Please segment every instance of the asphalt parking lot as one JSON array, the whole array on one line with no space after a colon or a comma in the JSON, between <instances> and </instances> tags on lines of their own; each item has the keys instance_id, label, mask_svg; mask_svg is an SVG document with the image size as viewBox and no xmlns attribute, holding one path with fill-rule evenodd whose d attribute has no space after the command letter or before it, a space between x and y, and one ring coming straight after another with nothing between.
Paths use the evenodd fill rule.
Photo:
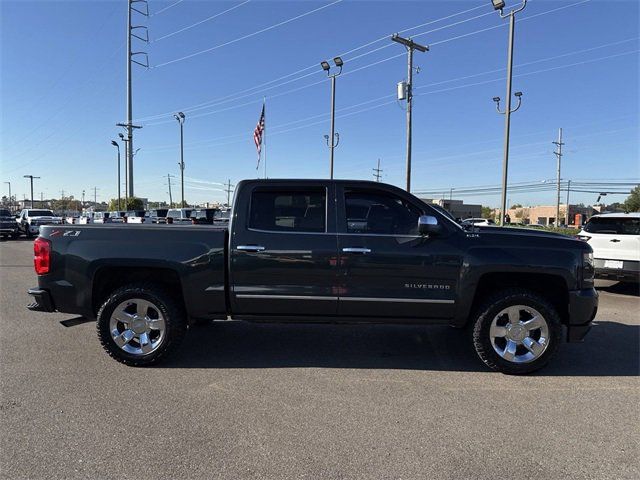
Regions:
<instances>
[{"instance_id":1,"label":"asphalt parking lot","mask_svg":"<svg viewBox=\"0 0 640 480\"><path fill-rule=\"evenodd\" d=\"M195 326L178 354L158 367L143 369L128 368L107 357L97 341L94 325L68 315L33 313L25 309L27 288L36 285L30 240L0 242L0 478L406 478L599 478L640 478L640 300L637 289L610 282L600 283L601 301L596 325L583 344L564 344L551 365L535 375L516 377L490 372L481 364L460 332L446 327L212 324Z\"/></svg>"}]
</instances>

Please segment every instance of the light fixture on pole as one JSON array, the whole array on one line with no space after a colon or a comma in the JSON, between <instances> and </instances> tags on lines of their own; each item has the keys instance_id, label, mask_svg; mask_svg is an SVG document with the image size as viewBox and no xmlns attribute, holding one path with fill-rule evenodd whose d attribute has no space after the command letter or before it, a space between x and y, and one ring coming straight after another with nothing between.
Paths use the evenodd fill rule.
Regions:
<instances>
[{"instance_id":1,"label":"light fixture on pole","mask_svg":"<svg viewBox=\"0 0 640 480\"><path fill-rule=\"evenodd\" d=\"M117 182L118 204L118 210L122 209L121 205L120 174L120 162L121 164L120 153L119 145L115 140L111 140L111 144L117 148Z\"/></svg>"},{"instance_id":2,"label":"light fixture on pole","mask_svg":"<svg viewBox=\"0 0 640 480\"><path fill-rule=\"evenodd\" d=\"M410 38L406 38L400 37L397 33L391 36L391 40L404 46L407 51L407 60L408 66L407 81L405 85L404 82L398 83L398 99L404 100L406 97L407 105L407 134L406 157L406 190L410 193L411 179L412 136L412 97L413 61L413 51L417 50L423 53L430 50L428 46L421 45L415 42Z\"/></svg>"},{"instance_id":3,"label":"light fixture on pole","mask_svg":"<svg viewBox=\"0 0 640 480\"><path fill-rule=\"evenodd\" d=\"M344 63L341 57L336 57L332 60L338 69L337 73L331 73L331 67L328 61L322 61L320 64L323 70L326 71L328 76L331 80L331 112L330 135L324 135L330 150L330 178L333 179L334 173L334 149L339 145L339 134L335 132L335 100L336 78L341 74Z\"/></svg>"},{"instance_id":4,"label":"light fixture on pole","mask_svg":"<svg viewBox=\"0 0 640 480\"><path fill-rule=\"evenodd\" d=\"M523 10L526 6L527 0L522 0L522 5L506 14L505 15L503 10L506 5L504 0L491 0L492 5L495 10L499 11L502 19L509 17L509 39L507 59L507 71L506 104L504 112L500 111L499 106L500 97L494 97L493 99L496 104L499 113L505 114L505 128L504 151L502 179L501 210L500 223L503 227L506 211L507 189L508 169L509 143L510 131L510 114L520 109L522 92L516 92L515 95L518 100L518 104L515 109L511 110L512 73L514 40L515 30L515 14Z\"/></svg>"},{"instance_id":5,"label":"light fixture on pole","mask_svg":"<svg viewBox=\"0 0 640 480\"><path fill-rule=\"evenodd\" d=\"M185 115L183 112L179 112L173 116L179 122L180 128L180 161L179 165L181 173L181 208L185 208L184 193L184 169L185 167L183 154L184 150L183 137L183 126L185 119Z\"/></svg>"}]
</instances>

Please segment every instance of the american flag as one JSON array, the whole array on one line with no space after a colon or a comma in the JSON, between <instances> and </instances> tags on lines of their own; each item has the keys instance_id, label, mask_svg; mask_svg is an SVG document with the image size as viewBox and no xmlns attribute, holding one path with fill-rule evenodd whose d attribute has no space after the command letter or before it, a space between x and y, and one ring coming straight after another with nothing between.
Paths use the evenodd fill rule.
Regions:
<instances>
[{"instance_id":1,"label":"american flag","mask_svg":"<svg viewBox=\"0 0 640 480\"><path fill-rule=\"evenodd\" d=\"M263 134L265 127L265 104L263 104L261 115L253 134L254 142L256 146L258 157L258 163L256 169L258 169L260 161L261 149L263 138Z\"/></svg>"}]
</instances>

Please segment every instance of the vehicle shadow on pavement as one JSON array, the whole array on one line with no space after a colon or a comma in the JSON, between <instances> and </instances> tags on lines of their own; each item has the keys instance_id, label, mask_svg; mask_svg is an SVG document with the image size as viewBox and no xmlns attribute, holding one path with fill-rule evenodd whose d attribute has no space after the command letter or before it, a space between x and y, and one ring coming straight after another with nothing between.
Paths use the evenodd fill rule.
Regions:
<instances>
[{"instance_id":1,"label":"vehicle shadow on pavement","mask_svg":"<svg viewBox=\"0 0 640 480\"><path fill-rule=\"evenodd\" d=\"M596 287L598 291L603 291L614 294L633 296L640 297L640 283L627 283L620 282L607 286L598 286Z\"/></svg>"},{"instance_id":2,"label":"vehicle shadow on pavement","mask_svg":"<svg viewBox=\"0 0 640 480\"><path fill-rule=\"evenodd\" d=\"M180 351L161 364L160 368L292 368L299 367L389 369L448 371L489 371L480 361L472 349L467 332L444 326L335 325L255 324L239 322L218 322L205 325L195 326L187 336ZM640 326L609 322L602 322L595 326L582 344L562 344L559 351L547 367L534 374L544 376L635 376L639 374L640 342Z\"/></svg>"}]
</instances>

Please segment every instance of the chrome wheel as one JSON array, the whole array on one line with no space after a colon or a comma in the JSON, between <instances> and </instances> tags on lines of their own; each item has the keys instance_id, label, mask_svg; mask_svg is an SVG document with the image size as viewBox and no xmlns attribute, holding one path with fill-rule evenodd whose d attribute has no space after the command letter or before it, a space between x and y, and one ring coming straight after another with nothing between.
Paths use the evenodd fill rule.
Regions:
<instances>
[{"instance_id":1,"label":"chrome wheel","mask_svg":"<svg viewBox=\"0 0 640 480\"><path fill-rule=\"evenodd\" d=\"M504 309L497 314L492 321L489 332L491 344L495 352L504 360L515 363L527 363L536 360L546 351L549 344L549 326L542 314L532 307L524 305L514 305Z\"/></svg>"},{"instance_id":2,"label":"chrome wheel","mask_svg":"<svg viewBox=\"0 0 640 480\"><path fill-rule=\"evenodd\" d=\"M129 354L141 356L147 355L158 349L164 340L166 332L166 321L159 308L150 301L139 298L133 298L122 302L115 308L110 318L109 327L112 339L118 347Z\"/></svg>"}]
</instances>

